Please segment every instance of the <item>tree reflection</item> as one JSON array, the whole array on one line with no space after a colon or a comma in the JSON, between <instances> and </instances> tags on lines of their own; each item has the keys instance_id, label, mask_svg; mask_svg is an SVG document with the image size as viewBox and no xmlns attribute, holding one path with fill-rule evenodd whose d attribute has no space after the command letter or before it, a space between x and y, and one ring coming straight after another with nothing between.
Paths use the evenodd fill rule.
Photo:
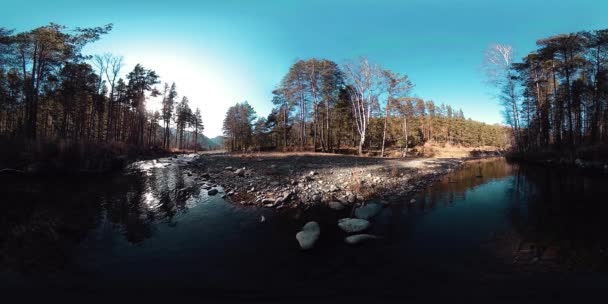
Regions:
<instances>
[{"instance_id":1,"label":"tree reflection","mask_svg":"<svg viewBox=\"0 0 608 304\"><path fill-rule=\"evenodd\" d=\"M514 198L509 210L508 216L515 233L520 239L520 243L534 243L539 250L538 255L542 256L543 250L550 247L558 248L560 259L563 265L570 267L578 267L598 269L608 269L608 257L606 250L608 246L608 236L604 233L608 227L608 223L605 219L608 214L608 205L604 204L604 199L608 194L608 180L605 176L589 175L577 171L562 169L527 166L521 166L513 182L513 187L517 190L514 194Z\"/></svg>"},{"instance_id":2,"label":"tree reflection","mask_svg":"<svg viewBox=\"0 0 608 304\"><path fill-rule=\"evenodd\" d=\"M194 203L198 198L201 188L192 177L186 176L178 166L163 168L156 168L150 175L145 172L99 178L49 180L6 180L0 189L3 202L0 206L0 270L29 271L51 271L66 267L75 248L80 243L98 227L109 223L112 229L100 229L96 233L107 234L119 233L129 243L138 244L154 236L157 223L165 223L171 226L177 225L179 214L187 211L190 202Z\"/></svg>"}]
</instances>

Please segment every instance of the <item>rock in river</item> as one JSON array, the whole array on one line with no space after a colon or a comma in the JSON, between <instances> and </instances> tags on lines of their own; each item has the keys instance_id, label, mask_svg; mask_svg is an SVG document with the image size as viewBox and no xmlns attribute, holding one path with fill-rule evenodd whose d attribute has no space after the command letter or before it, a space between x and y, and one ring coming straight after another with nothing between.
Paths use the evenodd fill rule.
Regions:
<instances>
[{"instance_id":1,"label":"rock in river","mask_svg":"<svg viewBox=\"0 0 608 304\"><path fill-rule=\"evenodd\" d=\"M302 230L296 234L296 238L299 243L300 247L305 250L312 248L319 237L320 233L320 228L317 222L312 221L307 223L303 226Z\"/></svg>"},{"instance_id":2,"label":"rock in river","mask_svg":"<svg viewBox=\"0 0 608 304\"><path fill-rule=\"evenodd\" d=\"M208 191L208 195L216 195L218 192L218 190L216 189L212 189Z\"/></svg>"},{"instance_id":3,"label":"rock in river","mask_svg":"<svg viewBox=\"0 0 608 304\"><path fill-rule=\"evenodd\" d=\"M378 204L374 203L370 203L366 205L355 210L355 215L357 218L364 219L369 219L375 216L382 210L382 206Z\"/></svg>"},{"instance_id":4,"label":"rock in river","mask_svg":"<svg viewBox=\"0 0 608 304\"><path fill-rule=\"evenodd\" d=\"M350 236L349 236L345 238L345 242L349 244L357 244L364 241L372 239L377 239L378 237L374 235L368 234L358 234Z\"/></svg>"},{"instance_id":5,"label":"rock in river","mask_svg":"<svg viewBox=\"0 0 608 304\"><path fill-rule=\"evenodd\" d=\"M364 219L350 218L343 218L338 221L338 226L344 231L350 233L359 232L369 228L370 224L370 222Z\"/></svg>"},{"instance_id":6,"label":"rock in river","mask_svg":"<svg viewBox=\"0 0 608 304\"><path fill-rule=\"evenodd\" d=\"M337 201L330 201L328 204L331 209L339 211L344 209L344 205L341 203Z\"/></svg>"}]
</instances>

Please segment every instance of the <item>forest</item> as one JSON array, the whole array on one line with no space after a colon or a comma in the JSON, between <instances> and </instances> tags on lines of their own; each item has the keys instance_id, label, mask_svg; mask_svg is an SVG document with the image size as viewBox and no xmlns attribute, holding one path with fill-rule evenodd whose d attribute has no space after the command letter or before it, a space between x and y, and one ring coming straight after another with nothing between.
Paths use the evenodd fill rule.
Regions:
<instances>
[{"instance_id":1,"label":"forest","mask_svg":"<svg viewBox=\"0 0 608 304\"><path fill-rule=\"evenodd\" d=\"M341 67L331 60L312 58L295 62L274 91L272 102L275 107L267 117L256 118L255 110L247 102L239 103L229 108L224 121L225 143L228 150L241 151L249 149L260 150L303 151L308 150L327 152L347 152L349 148L355 148L358 154L387 155L389 148L394 156L407 156L410 148L423 145L428 142L441 145L445 144L468 147L479 147L490 146L506 150L511 144L511 135L503 125L490 125L465 118L463 111L446 104L436 104L434 101L408 96L414 85L407 75L396 73L369 62L365 57Z\"/></svg>"},{"instance_id":2,"label":"forest","mask_svg":"<svg viewBox=\"0 0 608 304\"><path fill-rule=\"evenodd\" d=\"M483 66L488 83L496 89L498 102L502 103L505 126L487 124L466 119L462 110L446 104L411 96L414 84L407 75L391 71L362 57L340 65L331 60L314 58L295 61L272 93L273 111L268 115L258 117L252 106L245 102L235 104L227 111L223 126L226 148L233 151L260 150L342 152L353 150L358 154L391 155L406 156L411 149L428 143L469 147L491 146L523 153L546 151L569 153L582 148L601 150L608 142L608 69L608 29L557 35L537 40L538 49L517 60L512 46L497 43L488 48ZM14 146L3 153L15 153L32 149L33 143L61 143L64 147L76 144L111 145L140 150L202 149L198 138L204 129L200 109L191 109L186 95L179 98L176 85L166 83L159 90L159 77L154 70L137 65L122 79L124 59L114 54L82 55L82 48L112 31L112 24L99 27L71 29L52 23L23 33L0 27L0 139ZM149 110L146 104L149 98L161 97L162 106L156 111Z\"/></svg>"},{"instance_id":3,"label":"forest","mask_svg":"<svg viewBox=\"0 0 608 304\"><path fill-rule=\"evenodd\" d=\"M608 29L602 30L586 31L557 35L537 40L538 49L526 55L520 60L516 62L513 48L509 45L497 44L490 47L487 51L484 65L489 83L495 86L498 92L498 97L504 108L503 112L506 122L510 127L513 135L516 152L528 154L539 152L554 152L570 154L585 151L591 151L595 158L608 158L606 146L608 139Z\"/></svg>"},{"instance_id":4,"label":"forest","mask_svg":"<svg viewBox=\"0 0 608 304\"><path fill-rule=\"evenodd\" d=\"M300 60L293 64L273 93L275 107L268 117L256 119L254 110L246 103L237 104L228 111L224 124L227 146L230 150L263 149L334 151L356 146L360 155L365 150L379 150L382 156L388 148L400 151L402 156L406 155L409 147L421 146L426 142L467 146L494 146L502 149L511 148L512 155L566 155L570 157L608 158L608 66L608 30L596 30L557 35L537 40L537 50L516 61L514 48L506 44L494 44L488 48L483 63L487 83L497 91L495 97L502 106L504 121L508 128L498 125L490 125L466 119L461 111L449 105L437 105L431 100L426 101L408 95L414 85L407 76L384 69L363 58L340 67L333 61L321 59Z\"/></svg>"},{"instance_id":5,"label":"forest","mask_svg":"<svg viewBox=\"0 0 608 304\"><path fill-rule=\"evenodd\" d=\"M125 79L121 78L124 61L123 57L111 54L84 56L81 51L86 45L99 39L112 30L112 23L101 27L68 29L63 26L52 23L29 31L17 33L5 28L0 28L0 139L14 148L3 149L2 159L14 160L20 158L14 154L22 152L48 153L37 148L41 143L55 147L71 147L84 145L97 150L111 146L123 153L134 151L181 149L199 149L198 137L204 129L200 109L191 110L188 98L184 96L179 100L175 82L170 85L165 83L162 90L158 90L159 76L155 71L138 64L127 74ZM159 112L146 109L148 98L162 96L162 106ZM80 151L81 155L92 151Z\"/></svg>"}]
</instances>

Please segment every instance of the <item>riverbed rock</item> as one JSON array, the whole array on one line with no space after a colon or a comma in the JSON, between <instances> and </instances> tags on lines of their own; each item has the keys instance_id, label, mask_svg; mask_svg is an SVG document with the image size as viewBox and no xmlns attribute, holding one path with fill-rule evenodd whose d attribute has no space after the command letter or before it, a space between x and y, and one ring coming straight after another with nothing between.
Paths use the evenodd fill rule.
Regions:
<instances>
[{"instance_id":1,"label":"riverbed rock","mask_svg":"<svg viewBox=\"0 0 608 304\"><path fill-rule=\"evenodd\" d=\"M379 237L369 234L355 234L357 235L352 235L345 238L345 242L352 245L360 243L364 241L374 239L378 239Z\"/></svg>"},{"instance_id":2,"label":"riverbed rock","mask_svg":"<svg viewBox=\"0 0 608 304\"><path fill-rule=\"evenodd\" d=\"M338 221L338 226L344 231L348 233L349 233L359 232L367 229L371 226L370 222L364 219L352 218L343 218Z\"/></svg>"},{"instance_id":3,"label":"riverbed rock","mask_svg":"<svg viewBox=\"0 0 608 304\"><path fill-rule=\"evenodd\" d=\"M234 173L239 176L244 176L245 174L245 170L242 168L238 169L234 172Z\"/></svg>"},{"instance_id":4,"label":"riverbed rock","mask_svg":"<svg viewBox=\"0 0 608 304\"><path fill-rule=\"evenodd\" d=\"M341 203L337 201L330 201L328 204L328 205L331 209L339 211L344 209L344 205Z\"/></svg>"},{"instance_id":5,"label":"riverbed rock","mask_svg":"<svg viewBox=\"0 0 608 304\"><path fill-rule=\"evenodd\" d=\"M320 227L318 223L313 221L310 221L304 225L301 231L296 234L296 238L299 243L300 247L304 250L311 249L314 245L320 235Z\"/></svg>"},{"instance_id":6,"label":"riverbed rock","mask_svg":"<svg viewBox=\"0 0 608 304\"><path fill-rule=\"evenodd\" d=\"M274 204L275 202L275 200L270 198L265 198L261 200L262 204L266 205L267 204Z\"/></svg>"},{"instance_id":7,"label":"riverbed rock","mask_svg":"<svg viewBox=\"0 0 608 304\"><path fill-rule=\"evenodd\" d=\"M382 207L378 204L374 203L370 203L362 207L355 209L355 215L357 218L364 219L369 219L377 215L382 209Z\"/></svg>"},{"instance_id":8,"label":"riverbed rock","mask_svg":"<svg viewBox=\"0 0 608 304\"><path fill-rule=\"evenodd\" d=\"M208 195L216 195L219 191L216 189L211 189L208 191Z\"/></svg>"}]
</instances>

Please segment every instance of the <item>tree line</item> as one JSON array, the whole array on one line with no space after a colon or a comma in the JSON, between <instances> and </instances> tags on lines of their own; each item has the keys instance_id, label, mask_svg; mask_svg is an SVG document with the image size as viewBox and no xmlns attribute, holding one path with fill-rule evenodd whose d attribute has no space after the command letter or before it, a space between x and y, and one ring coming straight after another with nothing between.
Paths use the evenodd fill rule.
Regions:
<instances>
[{"instance_id":1,"label":"tree line","mask_svg":"<svg viewBox=\"0 0 608 304\"><path fill-rule=\"evenodd\" d=\"M198 147L198 136L204 129L199 108L193 112L185 95L179 103L175 82L171 85L165 84L162 92L156 87L160 82L157 73L138 64L122 79L123 57L107 54L91 56L83 55L81 51L84 46L97 40L112 30L111 24L100 27L70 29L53 23L28 31L16 33L12 30L0 27L0 138L16 141L41 142L65 141L75 143L83 142L101 144L119 142L140 148L185 149ZM162 96L162 106L160 111L148 110L146 104L149 98Z\"/></svg>"},{"instance_id":2,"label":"tree line","mask_svg":"<svg viewBox=\"0 0 608 304\"><path fill-rule=\"evenodd\" d=\"M582 145L595 146L608 143L608 30L586 31L557 35L537 40L537 49L523 57L520 61L515 61L512 46L500 44L492 45L486 53L485 68L489 81L498 88L500 100L504 106L505 121L510 125L517 149L521 152L546 150L571 151Z\"/></svg>"},{"instance_id":3,"label":"tree line","mask_svg":"<svg viewBox=\"0 0 608 304\"><path fill-rule=\"evenodd\" d=\"M429 142L469 146L492 146L504 148L510 144L510 138L502 125L490 125L465 118L463 112L445 104L437 105L432 101L408 96L413 85L408 76L385 69L362 58L341 67L331 60L314 58L295 62L272 93L274 107L268 116L256 118L255 111L247 102L236 104L227 111L223 128L226 139L226 147L231 150L245 150L249 149L264 150L278 149L283 151L304 150L335 152L355 147L358 154L371 150L379 150L380 155L386 155L386 150L390 148L399 150L403 156L407 155L409 148Z\"/></svg>"}]
</instances>

